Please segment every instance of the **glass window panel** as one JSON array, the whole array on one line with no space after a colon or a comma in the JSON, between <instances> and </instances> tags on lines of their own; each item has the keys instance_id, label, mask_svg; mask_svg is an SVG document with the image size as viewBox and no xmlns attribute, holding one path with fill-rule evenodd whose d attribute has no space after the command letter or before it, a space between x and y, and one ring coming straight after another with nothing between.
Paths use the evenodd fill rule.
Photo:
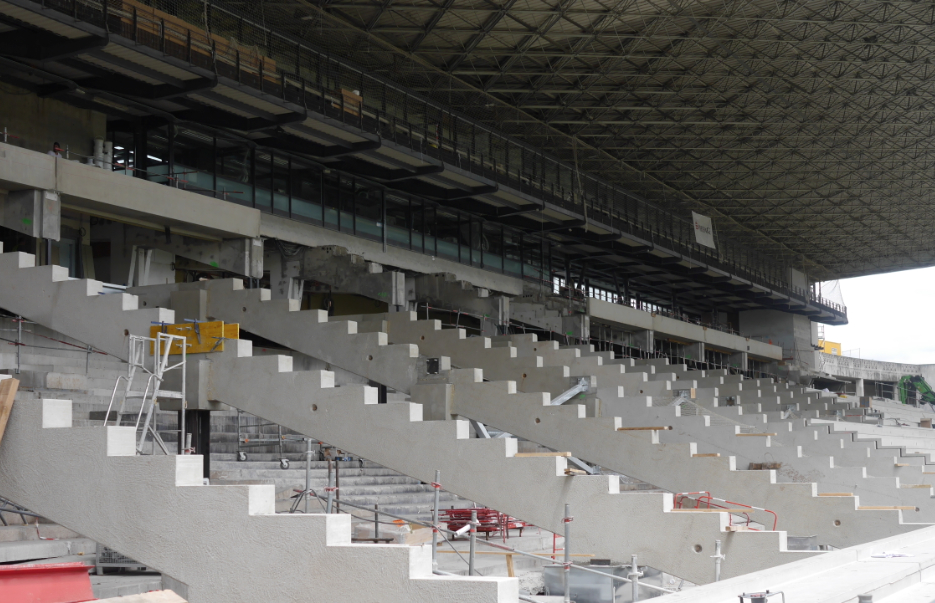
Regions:
<instances>
[{"instance_id":1,"label":"glass window panel","mask_svg":"<svg viewBox=\"0 0 935 603\"><path fill-rule=\"evenodd\" d=\"M436 208L436 215L435 226L437 230L436 234L437 240L437 256L454 260L459 262L460 256L460 244L459 221L457 214L440 208Z\"/></svg>"},{"instance_id":2,"label":"glass window panel","mask_svg":"<svg viewBox=\"0 0 935 603\"><path fill-rule=\"evenodd\" d=\"M293 159L290 174L291 178L292 204L292 218L312 222L320 225L322 218L322 176L320 170L304 163L299 160Z\"/></svg>"},{"instance_id":3,"label":"glass window panel","mask_svg":"<svg viewBox=\"0 0 935 603\"><path fill-rule=\"evenodd\" d=\"M255 154L255 160L256 164L255 171L255 207L263 211L271 212L272 202L273 180L274 176L273 171L273 159L269 152L257 150Z\"/></svg>"},{"instance_id":4,"label":"glass window panel","mask_svg":"<svg viewBox=\"0 0 935 603\"><path fill-rule=\"evenodd\" d=\"M218 138L215 159L215 167L216 173L215 188L217 197L252 206L253 202L252 171L252 152L248 146L234 141L230 141Z\"/></svg>"},{"instance_id":5,"label":"glass window panel","mask_svg":"<svg viewBox=\"0 0 935 603\"><path fill-rule=\"evenodd\" d=\"M387 208L386 223L388 244L400 247L409 248L410 244L410 235L409 224L410 220L409 211L409 200L387 193L386 198ZM419 250L421 250L421 235L418 235L418 240Z\"/></svg>"},{"instance_id":6,"label":"glass window panel","mask_svg":"<svg viewBox=\"0 0 935 603\"><path fill-rule=\"evenodd\" d=\"M382 241L383 237L382 198L383 192L375 187L360 187L357 192L355 202L356 217L355 224L357 235L374 240Z\"/></svg>"}]
</instances>

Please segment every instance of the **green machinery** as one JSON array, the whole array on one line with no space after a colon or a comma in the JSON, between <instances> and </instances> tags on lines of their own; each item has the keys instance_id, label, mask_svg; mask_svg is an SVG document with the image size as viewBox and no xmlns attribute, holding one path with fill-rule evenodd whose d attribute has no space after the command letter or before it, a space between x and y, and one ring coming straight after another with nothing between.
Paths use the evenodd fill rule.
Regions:
<instances>
[{"instance_id":1,"label":"green machinery","mask_svg":"<svg viewBox=\"0 0 935 603\"><path fill-rule=\"evenodd\" d=\"M918 391L922 402L926 403L935 404L935 390L920 376L911 376L907 375L902 377L898 384L898 388L900 400L904 404L908 402L910 391L913 390Z\"/></svg>"}]
</instances>

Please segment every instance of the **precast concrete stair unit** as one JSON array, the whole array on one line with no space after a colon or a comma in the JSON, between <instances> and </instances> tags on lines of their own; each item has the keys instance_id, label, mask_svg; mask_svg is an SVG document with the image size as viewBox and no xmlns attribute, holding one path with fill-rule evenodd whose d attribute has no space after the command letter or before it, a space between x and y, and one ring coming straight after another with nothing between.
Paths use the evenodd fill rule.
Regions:
<instances>
[{"instance_id":1,"label":"precast concrete stair unit","mask_svg":"<svg viewBox=\"0 0 935 603\"><path fill-rule=\"evenodd\" d=\"M566 475L567 464L564 456L550 454L527 457L517 453L517 441L512 438L483 439L471 438L467 421L422 421L423 405L412 403L377 404L376 388L354 385L334 387L334 374L327 371L291 372L291 356L252 356L250 341L238 341L210 356L209 399L223 402L314 437L325 439L331 444L425 482L431 482L439 469L443 487L458 495L525 520L547 530L562 533L564 505L569 504L575 516L574 548L597 556L623 560L636 551L642 562L700 584L714 579L712 562L697 550L711 550L716 539L722 540L726 549L734 551L733 561L723 566L724 575L740 575L754 566L770 566L817 553L786 551L784 532L729 531L727 513L674 511L671 494L620 494L617 476Z\"/></svg>"},{"instance_id":2,"label":"precast concrete stair unit","mask_svg":"<svg viewBox=\"0 0 935 603\"><path fill-rule=\"evenodd\" d=\"M376 382L404 392L425 372L425 359L420 360L418 347L410 344L389 345L386 334L377 332L358 333L356 322L333 317L330 322L327 312L316 310L301 311L299 300L272 299L270 289L244 289L241 279L221 279L210 281L130 288L149 307L171 307L173 292L205 293L207 317L231 323L238 323L242 329Z\"/></svg>"},{"instance_id":3,"label":"precast concrete stair unit","mask_svg":"<svg viewBox=\"0 0 935 603\"><path fill-rule=\"evenodd\" d=\"M777 482L815 482L820 496L847 494L858 497L860 506L910 506L919 511L903 510L904 519L914 523L935 523L935 502L931 486L922 484L922 471L919 467L914 475L907 473L896 475L897 468L891 451L888 464L881 462L871 468L857 463L868 458L866 448L861 460L857 454L844 455L845 451L855 453L862 451L840 448L840 437L838 451L818 444L819 440L801 432L809 428L800 421L762 422L758 415L736 415L737 423L717 423L718 415L681 416L682 405L653 406L650 398L644 404L630 403L614 415L624 417L628 426L635 427L672 426L671 430L659 431L659 441L664 444L695 443L706 452L735 457L736 467L746 468L753 464L776 465ZM820 433L820 426L812 429Z\"/></svg>"},{"instance_id":4,"label":"precast concrete stair unit","mask_svg":"<svg viewBox=\"0 0 935 603\"><path fill-rule=\"evenodd\" d=\"M85 279L69 279L67 268L55 265L35 266L35 255L19 252L2 253L3 249L0 242L0 308L23 317L122 359L127 359L129 334L146 335L152 322L174 322L174 312L164 308L138 308L138 297L125 293L104 294L103 282Z\"/></svg>"},{"instance_id":5,"label":"precast concrete stair unit","mask_svg":"<svg viewBox=\"0 0 935 603\"><path fill-rule=\"evenodd\" d=\"M517 582L506 578L444 578L432 575L429 547L352 545L349 515L275 514L273 486L203 486L201 456L137 456L134 427L72 428L71 403L66 400L17 400L0 449L0 494L55 521L169 576L180 585L190 603L226 603L230 601L324 600L424 602L453 601L511 603L517 601Z\"/></svg>"},{"instance_id":6,"label":"precast concrete stair unit","mask_svg":"<svg viewBox=\"0 0 935 603\"><path fill-rule=\"evenodd\" d=\"M517 449L515 440L470 441L467 422L420 422L422 407L417 404L368 405L363 402L376 402L376 389L359 387L333 388L333 372L288 373L289 357L250 357L248 341L238 341L227 351L210 355L212 398L313 436L323 432L321 439L423 481L433 480L435 467L443 470L447 490L557 532L562 532L564 504L594 512L579 516L576 525L582 548L602 557L625 558L638 551L644 562L700 584L714 578L710 560L696 552L713 548L714 539L724 539L726 548L736 552L734 563L724 568L725 575L741 574L757 568L781 564L810 553L785 551L785 532L728 532L728 513L672 512L672 497L658 494L618 495L620 482L616 476L567 476L563 457L513 458ZM71 303L57 307L55 320L65 333L99 347L97 330L89 328L80 331L69 328L69 317L77 320L90 315L98 320L95 307L110 296L77 296L70 298ZM317 390L331 402L351 397L358 405L336 403L334 409L368 413L369 419L333 412L338 421L322 422L328 413L316 414L311 425L308 404L296 404L296 400L306 400ZM152 320L173 321L173 311L163 309L135 310L138 298L126 294L128 314L151 313L129 325L138 333L147 333ZM254 378L240 367L246 361L277 377L275 384ZM337 334L354 335L354 323L347 323L330 332L329 345L335 345ZM383 337L354 338L369 350L372 345L388 349ZM0 307L20 303L10 290L0 290ZM29 281L23 266L32 262L20 259L10 271L18 278ZM379 434L394 425L385 419L392 412L399 426L383 439ZM112 311L107 317L108 324L124 324L128 321ZM615 517L638 517L640 521L632 524L614 521ZM405 355L414 359L418 351L405 345ZM327 325L318 313L303 313L315 318L318 324ZM48 317L38 312L30 317L39 322ZM93 282L78 281L86 290L94 288ZM285 395L270 394L285 386ZM42 272L33 278L49 280ZM302 386L287 387L298 379ZM375 366L367 356L365 366ZM110 331L100 337L112 338Z\"/></svg>"},{"instance_id":7,"label":"precast concrete stair unit","mask_svg":"<svg viewBox=\"0 0 935 603\"><path fill-rule=\"evenodd\" d=\"M418 321L414 312L358 317L366 322L351 328L343 318L331 319L342 333L362 330L388 338L378 340L419 346L409 354L410 366L417 355L450 357L452 366L481 366L485 372L475 373L440 401L437 393L413 398L428 405L430 418L467 417L557 450L568 450L578 457L675 492L710 491L723 498L775 510L783 516L783 527L798 535L817 534L822 543L844 546L920 527L903 521L898 505L860 505L856 497L821 497L816 483L779 484L771 471L737 471L734 457L693 456L711 454L689 441L682 446L652 441L659 434L616 431L626 424L618 419L585 418L575 406L550 407L547 401L529 399L520 411L515 395L508 405L503 397L515 392L479 384L483 378L514 380L516 390L557 394L568 388L575 376L590 376L602 400L618 401L634 395L672 395L679 389L702 386L773 387L777 409L781 399L793 403L796 390L779 391L772 384L716 372L689 371L683 366L669 366L664 358L642 365L632 361L614 362L576 348L560 349L556 341L539 342L531 335L499 337L495 348L487 337L466 337L463 329L442 329L439 320ZM322 329L320 312L283 312L283 305L267 301L270 294L239 288L235 281L218 281L215 285L195 284L201 288L208 287L210 313L224 307L227 314L214 317L230 321L241 320L249 313L263 314L252 323L255 333L314 356L322 343L307 343L289 335L293 330ZM375 356L348 341L346 356L357 359L355 369L349 361L343 368L378 381L367 359ZM149 300L166 302L165 286L148 295L137 289ZM905 492L901 496L917 499L925 494ZM220 299L229 294L235 302L224 304ZM869 506L888 506L893 508L872 510ZM853 526L848 530L837 529L844 525ZM306 315L309 319L288 320Z\"/></svg>"}]
</instances>

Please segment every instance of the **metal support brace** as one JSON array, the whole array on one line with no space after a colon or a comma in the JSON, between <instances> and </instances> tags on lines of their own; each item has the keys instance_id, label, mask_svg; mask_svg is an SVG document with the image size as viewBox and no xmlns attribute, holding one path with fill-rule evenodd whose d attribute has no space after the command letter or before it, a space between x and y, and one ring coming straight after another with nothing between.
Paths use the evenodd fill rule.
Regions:
<instances>
[{"instance_id":1,"label":"metal support brace","mask_svg":"<svg viewBox=\"0 0 935 603\"><path fill-rule=\"evenodd\" d=\"M589 385L587 378L580 378L577 384L568 390L551 400L550 404L554 406L557 405L561 405L580 393L588 391Z\"/></svg>"},{"instance_id":2,"label":"metal support brace","mask_svg":"<svg viewBox=\"0 0 935 603\"><path fill-rule=\"evenodd\" d=\"M491 437L484 424L472 419L468 419L471 425L480 438L489 439Z\"/></svg>"},{"instance_id":3,"label":"metal support brace","mask_svg":"<svg viewBox=\"0 0 935 603\"><path fill-rule=\"evenodd\" d=\"M566 460L574 465L587 472L588 474L593 475L597 473L597 468L588 464L575 457L567 457Z\"/></svg>"}]
</instances>

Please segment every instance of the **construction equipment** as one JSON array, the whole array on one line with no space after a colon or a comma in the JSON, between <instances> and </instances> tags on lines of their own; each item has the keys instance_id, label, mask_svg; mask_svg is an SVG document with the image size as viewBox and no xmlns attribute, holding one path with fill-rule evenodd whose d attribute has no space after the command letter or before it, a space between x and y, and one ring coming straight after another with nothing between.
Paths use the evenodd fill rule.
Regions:
<instances>
[{"instance_id":1,"label":"construction equipment","mask_svg":"<svg viewBox=\"0 0 935 603\"><path fill-rule=\"evenodd\" d=\"M125 382L121 403L114 417L114 424L120 426L127 400L136 399L142 400L139 410L136 414L135 427L140 432L137 447L137 453L142 454L147 435L151 435L153 447L158 446L164 454L169 454L168 448L156 429L155 415L159 398L179 398L184 408L185 398L187 345L185 336L158 332L152 337L129 335L128 374L117 378L104 420L105 427L111 418L111 411L114 406L121 380ZM182 391L169 391L161 389L166 371L181 370ZM184 454L188 448L185 436L184 413L180 413L179 454ZM146 379L145 388L141 391L133 390L134 380L138 372ZM170 365L169 356L174 345L181 351L181 361Z\"/></svg>"},{"instance_id":2,"label":"construction equipment","mask_svg":"<svg viewBox=\"0 0 935 603\"><path fill-rule=\"evenodd\" d=\"M911 376L907 375L902 377L898 383L899 399L903 404L907 404L909 400L910 391L914 390L918 392L920 400L924 403L935 404L935 391L925 380L922 376Z\"/></svg>"}]
</instances>

